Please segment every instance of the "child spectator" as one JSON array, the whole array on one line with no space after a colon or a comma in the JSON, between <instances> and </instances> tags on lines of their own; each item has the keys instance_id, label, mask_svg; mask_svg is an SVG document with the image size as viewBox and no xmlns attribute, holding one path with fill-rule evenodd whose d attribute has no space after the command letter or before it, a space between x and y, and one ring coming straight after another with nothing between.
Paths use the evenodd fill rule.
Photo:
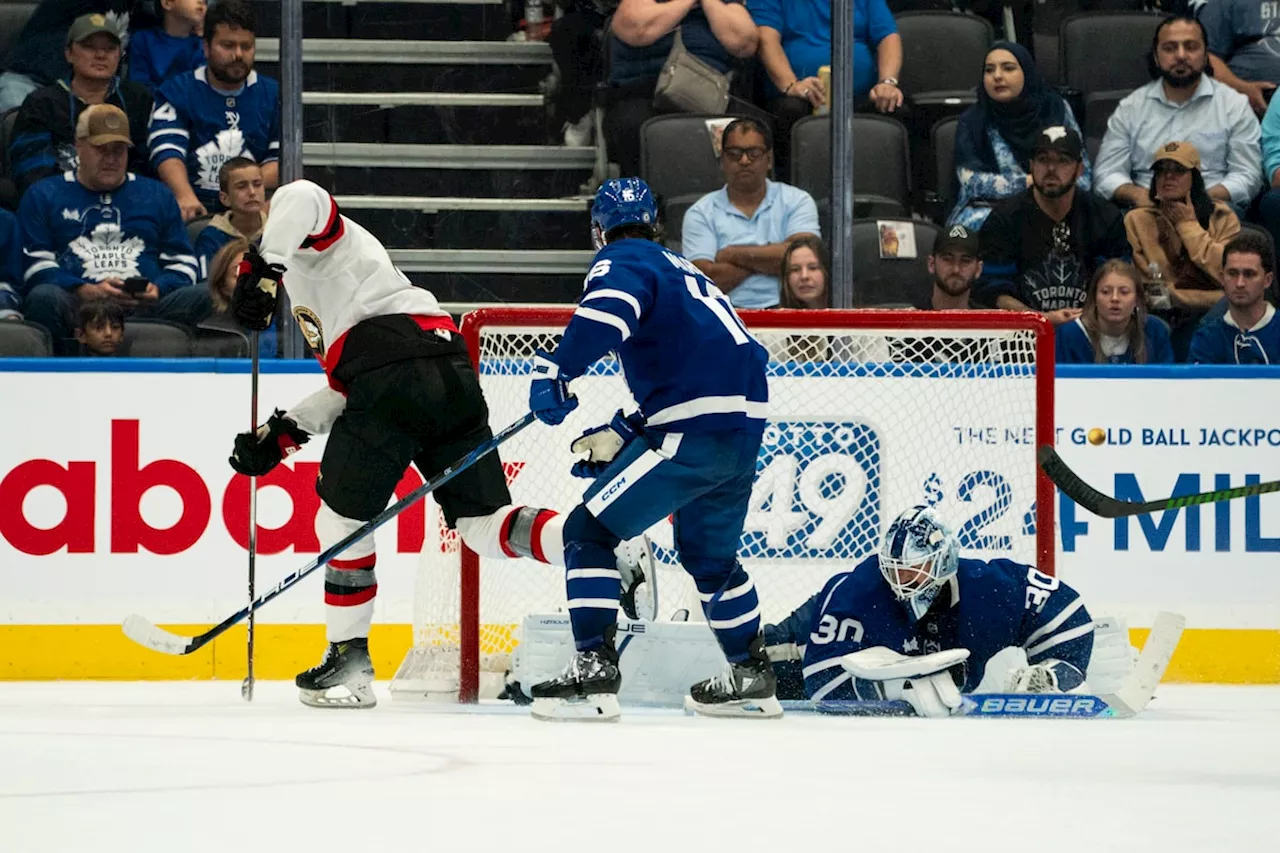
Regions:
<instances>
[{"instance_id":1,"label":"child spectator","mask_svg":"<svg viewBox=\"0 0 1280 853\"><path fill-rule=\"evenodd\" d=\"M265 186L261 167L250 158L236 157L224 164L219 172L220 200L228 211L214 216L196 238L194 249L199 264L201 280L208 276L213 256L228 242L238 239L254 243L260 240L266 216Z\"/></svg>"},{"instance_id":2,"label":"child spectator","mask_svg":"<svg viewBox=\"0 0 1280 853\"><path fill-rule=\"evenodd\" d=\"M206 63L201 36L207 7L205 0L158 0L164 17L160 26L136 32L133 36L129 52L129 67L128 78L143 85L154 94L155 90L168 79L183 73L191 72Z\"/></svg>"},{"instance_id":3,"label":"child spectator","mask_svg":"<svg viewBox=\"0 0 1280 853\"><path fill-rule=\"evenodd\" d=\"M80 345L79 354L83 357L108 357L115 356L124 337L125 317L124 310L118 302L107 298L95 298L82 303L79 309L75 336Z\"/></svg>"},{"instance_id":4,"label":"child spectator","mask_svg":"<svg viewBox=\"0 0 1280 853\"><path fill-rule=\"evenodd\" d=\"M7 210L0 209L0 320L12 319L21 320L23 316L20 311L23 286L23 275L21 254L22 240L17 218Z\"/></svg>"},{"instance_id":5,"label":"child spectator","mask_svg":"<svg viewBox=\"0 0 1280 853\"><path fill-rule=\"evenodd\" d=\"M1168 330L1163 321L1148 314L1143 296L1143 277L1133 265L1118 259L1105 262L1090 280L1081 316L1057 328L1056 361L1060 364L1083 364L1098 363L1121 364L1172 363L1174 359Z\"/></svg>"},{"instance_id":6,"label":"child spectator","mask_svg":"<svg viewBox=\"0 0 1280 853\"><path fill-rule=\"evenodd\" d=\"M1191 341L1189 362L1193 363L1214 364L1280 364L1280 323L1275 321L1276 310L1264 297L1273 280L1274 256L1270 241L1259 233L1244 230L1224 248L1222 280L1228 303L1226 315L1203 321Z\"/></svg>"},{"instance_id":7,"label":"child spectator","mask_svg":"<svg viewBox=\"0 0 1280 853\"><path fill-rule=\"evenodd\" d=\"M239 265L250 245L249 241L242 238L232 238L214 254L209 264L208 287L214 313L204 324L218 328L224 328L242 331L239 325L229 314L231 297L237 279ZM270 328L260 333L260 351L263 357L273 357L277 355L278 314Z\"/></svg>"},{"instance_id":8,"label":"child spectator","mask_svg":"<svg viewBox=\"0 0 1280 853\"><path fill-rule=\"evenodd\" d=\"M783 283L780 307L794 309L826 309L832 307L831 292L827 286L828 272L825 247L819 236L805 235L790 241L782 257L780 272Z\"/></svg>"}]
</instances>

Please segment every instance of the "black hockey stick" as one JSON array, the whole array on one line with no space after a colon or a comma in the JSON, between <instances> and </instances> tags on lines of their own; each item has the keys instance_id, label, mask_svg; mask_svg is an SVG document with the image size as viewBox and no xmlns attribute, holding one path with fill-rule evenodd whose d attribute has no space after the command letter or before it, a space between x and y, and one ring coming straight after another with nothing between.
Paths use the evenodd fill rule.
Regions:
<instances>
[{"instance_id":1,"label":"black hockey stick","mask_svg":"<svg viewBox=\"0 0 1280 853\"><path fill-rule=\"evenodd\" d=\"M256 596L257 510L257 477L251 477L249 486L250 492L248 547L248 600L251 608ZM258 407L260 358L260 332L253 329L250 340L251 372L251 411L250 432L258 429ZM247 660L247 673L241 687L242 696L246 701L253 702L255 679L254 665L255 651L255 616L252 610L248 613L246 654Z\"/></svg>"},{"instance_id":2,"label":"black hockey stick","mask_svg":"<svg viewBox=\"0 0 1280 853\"><path fill-rule=\"evenodd\" d=\"M274 588L209 630L195 637L186 637L164 630L140 615L131 615L123 624L124 633L132 640L155 651L173 655L186 655L198 650L239 622L283 593L354 544L369 535L376 529L495 450L504 442L533 422L535 415L529 412L428 481L317 556L305 566L287 576Z\"/></svg>"},{"instance_id":3,"label":"black hockey stick","mask_svg":"<svg viewBox=\"0 0 1280 853\"><path fill-rule=\"evenodd\" d=\"M1145 502L1121 501L1099 492L1076 475L1057 454L1053 447L1046 445L1039 448L1038 455L1039 465L1052 482L1068 497L1080 506L1097 516L1104 518L1116 518L1177 509L1184 507L1230 500L1280 491L1280 481L1271 481Z\"/></svg>"}]
</instances>

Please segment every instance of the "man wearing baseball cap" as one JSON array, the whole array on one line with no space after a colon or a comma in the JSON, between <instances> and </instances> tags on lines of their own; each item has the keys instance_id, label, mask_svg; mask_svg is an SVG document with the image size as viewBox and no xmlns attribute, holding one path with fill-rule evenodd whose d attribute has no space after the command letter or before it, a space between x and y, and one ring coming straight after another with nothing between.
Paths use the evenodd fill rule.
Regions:
<instances>
[{"instance_id":1,"label":"man wearing baseball cap","mask_svg":"<svg viewBox=\"0 0 1280 853\"><path fill-rule=\"evenodd\" d=\"M923 310L961 310L981 307L971 301L973 283L982 274L981 248L978 233L962 225L956 224L938 234L932 251L927 260L929 270L933 277L931 294L918 300L914 307Z\"/></svg>"},{"instance_id":2,"label":"man wearing baseball cap","mask_svg":"<svg viewBox=\"0 0 1280 853\"><path fill-rule=\"evenodd\" d=\"M127 154L133 145L129 119L117 106L101 104L88 107L79 117L75 130L78 165L74 170L38 181L24 196L18 212L26 235L24 252L26 295L23 311L27 319L43 324L53 334L56 353L70 355L78 351L72 336L80 302L104 297L118 302L127 314L154 317L193 326L213 309L207 289L197 286L197 265L175 197L162 182L127 172Z\"/></svg>"},{"instance_id":3,"label":"man wearing baseball cap","mask_svg":"<svg viewBox=\"0 0 1280 853\"><path fill-rule=\"evenodd\" d=\"M1082 142L1077 132L1068 126L1057 125L1044 128L1035 141L1031 162L1032 186L1024 193L997 203L982 229L983 278L978 301L1008 310L1031 310L1039 312L1056 325L1075 319L1083 305L1087 283L1094 270L1108 259L1131 257L1119 210L1091 193L1076 190L1082 171Z\"/></svg>"},{"instance_id":4,"label":"man wearing baseball cap","mask_svg":"<svg viewBox=\"0 0 1280 853\"><path fill-rule=\"evenodd\" d=\"M11 158L13 177L20 194L40 179L67 171L76 165L74 130L81 115L92 104L111 104L123 111L133 132L129 161L130 171L151 175L145 146L148 120L152 106L151 94L141 85L118 77L124 23L113 16L91 13L76 18L65 33L65 57L71 68L70 76L37 89L26 98L15 122L11 145Z\"/></svg>"}]
</instances>

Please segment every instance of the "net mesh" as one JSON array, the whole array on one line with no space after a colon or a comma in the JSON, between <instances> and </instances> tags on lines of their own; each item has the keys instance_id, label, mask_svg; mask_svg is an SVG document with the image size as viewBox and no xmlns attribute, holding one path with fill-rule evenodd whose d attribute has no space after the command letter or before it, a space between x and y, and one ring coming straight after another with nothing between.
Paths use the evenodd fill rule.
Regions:
<instances>
[{"instance_id":1,"label":"net mesh","mask_svg":"<svg viewBox=\"0 0 1280 853\"><path fill-rule=\"evenodd\" d=\"M911 311L911 327L896 329L856 328L858 312L843 312L848 328L805 328L803 312L775 312L750 328L769 351L770 419L765 432L739 554L758 589L764 621L779 621L821 588L830 575L847 570L878 548L881 534L898 513L918 503L936 506L957 532L963 555L1036 561L1036 329L929 328L932 314ZM537 424L516 435L500 449L514 502L568 512L578 503L588 482L571 476L570 442L584 430L608 421L616 410L636 408L616 361L608 356L573 384L581 405L555 431ZM459 541L436 516L421 561L415 596L415 645L392 686L397 696L457 697L460 594ZM479 559L481 695L495 695L516 643L515 628L527 613L557 613L565 608L563 569L529 560ZM567 312L559 322L532 327L506 321L479 329L479 371L495 431L526 413L532 355L555 349ZM693 584L680 567L669 518L648 530L657 560L658 619L685 608L693 620L702 618Z\"/></svg>"}]
</instances>

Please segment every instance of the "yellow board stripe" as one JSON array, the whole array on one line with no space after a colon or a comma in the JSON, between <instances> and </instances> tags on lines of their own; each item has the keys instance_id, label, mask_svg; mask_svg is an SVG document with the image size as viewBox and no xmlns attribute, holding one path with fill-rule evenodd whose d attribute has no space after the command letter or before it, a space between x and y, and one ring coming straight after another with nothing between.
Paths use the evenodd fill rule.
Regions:
<instances>
[{"instance_id":1,"label":"yellow board stripe","mask_svg":"<svg viewBox=\"0 0 1280 853\"><path fill-rule=\"evenodd\" d=\"M118 625L0 625L0 647L10 653L0 664L0 680L106 679L115 680L240 679L246 675L244 626L235 627L207 647L187 656L170 656L144 649L126 638ZM1164 680L1183 683L1280 684L1280 630L1187 629ZM325 647L324 626L267 624L256 626L256 677L273 680L291 680L297 673L318 663ZM412 643L412 627L407 625L374 625L370 639L371 656L380 679L389 679L396 671ZM511 626L487 626L482 636L510 637ZM164 626L185 635L193 635L209 626ZM1131 630L1131 641L1140 648L1148 633L1146 629Z\"/></svg>"}]
</instances>

